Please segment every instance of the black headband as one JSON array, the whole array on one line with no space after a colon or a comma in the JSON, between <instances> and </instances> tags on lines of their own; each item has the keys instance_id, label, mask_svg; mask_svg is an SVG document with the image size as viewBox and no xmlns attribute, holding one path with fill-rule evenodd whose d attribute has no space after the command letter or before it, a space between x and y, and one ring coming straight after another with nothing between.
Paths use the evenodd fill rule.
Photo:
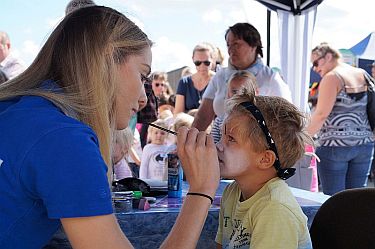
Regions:
<instances>
[{"instance_id":1,"label":"black headband","mask_svg":"<svg viewBox=\"0 0 375 249\"><path fill-rule=\"evenodd\" d=\"M264 118L261 112L255 105L250 102L242 102L240 105L242 106L252 114L255 118L256 119L259 126L262 130L266 138L267 143L270 150L271 150L275 153L276 157L276 159L273 166L274 166L277 172L277 176L282 179L285 180L289 178L295 174L296 169L294 168L287 168L285 169L281 168L281 166L276 146L274 141L272 138L271 134L268 129Z\"/></svg>"}]
</instances>

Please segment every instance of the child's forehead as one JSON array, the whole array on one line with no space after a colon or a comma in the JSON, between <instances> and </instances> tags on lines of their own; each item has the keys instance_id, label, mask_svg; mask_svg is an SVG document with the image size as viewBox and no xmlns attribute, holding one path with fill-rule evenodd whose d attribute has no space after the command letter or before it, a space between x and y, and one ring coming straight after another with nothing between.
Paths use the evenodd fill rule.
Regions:
<instances>
[{"instance_id":1,"label":"child's forehead","mask_svg":"<svg viewBox=\"0 0 375 249\"><path fill-rule=\"evenodd\" d=\"M229 83L229 86L233 86L232 87L234 86L241 85L245 82L246 79L242 77L235 77L237 78L233 78Z\"/></svg>"},{"instance_id":2,"label":"child's forehead","mask_svg":"<svg viewBox=\"0 0 375 249\"><path fill-rule=\"evenodd\" d=\"M154 127L152 127L151 132L156 133L165 133L165 131L159 129Z\"/></svg>"},{"instance_id":3,"label":"child's forehead","mask_svg":"<svg viewBox=\"0 0 375 249\"><path fill-rule=\"evenodd\" d=\"M246 128L249 122L249 118L245 115L235 114L230 114L225 118L224 125L225 127L227 132L234 133L238 133L236 132L242 131Z\"/></svg>"}]
</instances>

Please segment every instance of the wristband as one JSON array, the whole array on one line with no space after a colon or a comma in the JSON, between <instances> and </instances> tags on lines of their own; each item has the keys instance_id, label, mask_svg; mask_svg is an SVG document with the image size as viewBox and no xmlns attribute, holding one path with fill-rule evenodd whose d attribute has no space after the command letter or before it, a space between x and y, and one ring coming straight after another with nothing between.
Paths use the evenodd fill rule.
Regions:
<instances>
[{"instance_id":1,"label":"wristband","mask_svg":"<svg viewBox=\"0 0 375 249\"><path fill-rule=\"evenodd\" d=\"M212 205L213 201L213 198L210 196L202 193L190 192L185 195L192 195L201 196L209 199Z\"/></svg>"}]
</instances>

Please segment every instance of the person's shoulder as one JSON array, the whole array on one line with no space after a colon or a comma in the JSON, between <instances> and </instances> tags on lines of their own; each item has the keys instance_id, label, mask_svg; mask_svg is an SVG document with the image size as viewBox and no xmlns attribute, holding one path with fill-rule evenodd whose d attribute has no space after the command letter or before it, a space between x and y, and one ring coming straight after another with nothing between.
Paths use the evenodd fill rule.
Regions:
<instances>
[{"instance_id":1,"label":"person's shoulder","mask_svg":"<svg viewBox=\"0 0 375 249\"><path fill-rule=\"evenodd\" d=\"M22 144L26 147L35 143L43 137L53 134L58 134L63 139L68 136L73 132L85 136L90 136L97 144L95 132L85 124L73 118L66 115L50 101L44 98L35 96L23 96L12 101L4 102L0 102L0 128L2 131L1 136L4 140L6 138L9 144L16 144L20 141L24 141ZM7 136L6 134L11 134L11 136Z\"/></svg>"},{"instance_id":2,"label":"person's shoulder","mask_svg":"<svg viewBox=\"0 0 375 249\"><path fill-rule=\"evenodd\" d=\"M320 84L321 82L321 85L327 85L324 83L329 82L329 84L335 84L339 86L340 86L345 83L341 81L343 80L343 78L339 70L332 70L328 72L322 77Z\"/></svg>"},{"instance_id":3,"label":"person's shoulder","mask_svg":"<svg viewBox=\"0 0 375 249\"><path fill-rule=\"evenodd\" d=\"M273 178L273 179L269 181L266 185L266 190L269 194L267 203L268 208L277 209L281 210L285 212L299 213L300 209L300 207L297 201L286 182L284 180L277 178Z\"/></svg>"},{"instance_id":4,"label":"person's shoulder","mask_svg":"<svg viewBox=\"0 0 375 249\"><path fill-rule=\"evenodd\" d=\"M45 128L57 126L57 127L74 126L89 127L76 119L67 115L58 107L49 100L45 98L37 96L23 96L7 110L10 112L14 112L20 120L28 120L27 125L40 125L40 128L46 127Z\"/></svg>"},{"instance_id":5,"label":"person's shoulder","mask_svg":"<svg viewBox=\"0 0 375 249\"><path fill-rule=\"evenodd\" d=\"M192 82L192 76L190 75L186 76L185 76L180 79L180 83L183 84L188 84Z\"/></svg>"},{"instance_id":6,"label":"person's shoulder","mask_svg":"<svg viewBox=\"0 0 375 249\"><path fill-rule=\"evenodd\" d=\"M269 66L263 64L259 65L260 68L258 73L256 77L257 79L259 78L264 79L262 80L268 79L269 82L271 78L272 79L275 78L278 74L278 73L273 71Z\"/></svg>"},{"instance_id":7,"label":"person's shoulder","mask_svg":"<svg viewBox=\"0 0 375 249\"><path fill-rule=\"evenodd\" d=\"M234 181L231 182L227 185L226 186L224 189L223 194L223 198L224 196L226 197L237 194L240 190L238 184Z\"/></svg>"},{"instance_id":8,"label":"person's shoulder","mask_svg":"<svg viewBox=\"0 0 375 249\"><path fill-rule=\"evenodd\" d=\"M222 68L213 75L212 78L223 77L227 74L229 74L227 73L231 74L235 71L234 70L228 67L224 67Z\"/></svg>"},{"instance_id":9,"label":"person's shoulder","mask_svg":"<svg viewBox=\"0 0 375 249\"><path fill-rule=\"evenodd\" d=\"M219 88L224 87L222 86L228 82L225 81L227 81L233 72L235 72L235 71L227 67L221 69L213 75L212 75L209 85L208 83L208 87L210 87L210 85L214 85Z\"/></svg>"}]
</instances>

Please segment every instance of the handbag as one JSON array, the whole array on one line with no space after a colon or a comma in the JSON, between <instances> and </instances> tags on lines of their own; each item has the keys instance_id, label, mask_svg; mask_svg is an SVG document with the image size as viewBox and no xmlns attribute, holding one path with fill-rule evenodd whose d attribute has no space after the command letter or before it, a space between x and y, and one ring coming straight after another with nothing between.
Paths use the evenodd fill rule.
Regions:
<instances>
[{"instance_id":1,"label":"handbag","mask_svg":"<svg viewBox=\"0 0 375 249\"><path fill-rule=\"evenodd\" d=\"M367 72L364 74L367 85L367 98L368 96L367 105L367 113L370 126L372 131L374 131L375 125L375 81Z\"/></svg>"}]
</instances>

